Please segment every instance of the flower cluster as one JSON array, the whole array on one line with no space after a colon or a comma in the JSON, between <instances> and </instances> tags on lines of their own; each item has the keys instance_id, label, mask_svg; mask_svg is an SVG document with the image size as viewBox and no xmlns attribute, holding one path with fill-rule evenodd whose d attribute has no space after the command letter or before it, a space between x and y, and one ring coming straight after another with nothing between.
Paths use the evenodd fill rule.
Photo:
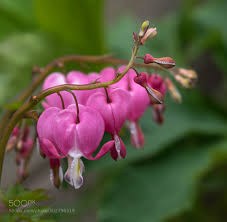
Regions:
<instances>
[{"instance_id":1,"label":"flower cluster","mask_svg":"<svg viewBox=\"0 0 227 222\"><path fill-rule=\"evenodd\" d=\"M28 166L28 162L30 158L31 153L34 146L34 142L32 138L29 135L30 130L28 127L24 127L20 128L19 127L15 127L12 133L12 135L10 139L6 148L7 151L11 150L15 145L16 147L16 163L18 167L17 171L18 177L18 182L20 182L28 176L27 168Z\"/></svg>"},{"instance_id":2,"label":"flower cluster","mask_svg":"<svg viewBox=\"0 0 227 222\"><path fill-rule=\"evenodd\" d=\"M60 165L60 158L68 158L68 169L64 175L64 179L70 184L77 188L81 186L83 182L82 174L84 170L84 166L81 157L92 160L99 159L108 152L115 161L126 156L126 148L120 136L120 130L125 123L130 131L132 144L138 149L143 147L144 143L144 136L139 124L139 119L141 118L148 106L152 106L154 119L159 123L162 123L162 113L164 109L163 99L166 92L166 86L164 80L160 75L156 74L149 75L146 73L137 74L134 69L130 69L126 75L118 82L110 87L83 91L64 91L59 94L55 93L46 97L46 102L43 103L45 110L39 118L37 125L38 138L41 151L50 159L51 175L52 182L58 187L61 182L63 175ZM126 68L123 66L116 70L113 68L105 68L99 73L91 73L87 75L77 71L71 71L66 76L60 73L52 73L44 82L43 89L65 84L89 84L95 81L103 82L110 81L116 78L117 73L122 71ZM112 139L103 145L97 154L93 155L96 151L103 137L104 132L109 133ZM152 101L147 92L151 91L154 96Z\"/></svg>"},{"instance_id":3,"label":"flower cluster","mask_svg":"<svg viewBox=\"0 0 227 222\"><path fill-rule=\"evenodd\" d=\"M135 68L135 58L143 59L144 64L138 64L147 68L157 68L162 71L168 71L174 79L184 87L189 88L193 86L197 77L196 73L192 70L188 70L180 68L175 68L175 61L169 57L156 58L147 53L144 57L137 57L138 48L145 44L147 40L154 38L157 34L156 28L149 28L149 21L144 21L138 34L133 33L133 37L134 43L131 58L126 66L122 66L117 69L110 67L105 68L98 73L93 73L85 74L79 71L72 71L65 75L59 72L55 72L49 75L45 80L43 86L43 91L37 96L33 96L26 106L21 108L24 117L32 118L37 121L37 131L39 150L41 155L49 158L51 171L50 175L51 181L57 188L61 185L63 178L76 189L80 187L83 183L84 163L83 165L82 157L89 160L96 160L108 154L116 161L125 158L127 153L125 145L120 135L120 131L124 124L130 132L132 145L137 149L144 147L145 139L139 121L148 107L151 107L153 120L159 124L163 123L163 113L165 109L165 96L168 89L173 99L177 102L181 102L181 96L171 79L165 75L165 78L156 73L152 73L138 72ZM26 168L24 164L29 158L34 142L28 137L26 127L15 128L8 143L9 149L17 143L18 150L17 161L19 165L19 175L26 175ZM44 111L40 116L36 111L25 112L44 99L43 105ZM67 171L63 173L60 160L67 157L68 163ZM105 133L110 134L111 139L100 148L99 146ZM117 60L117 64L122 63Z\"/></svg>"}]
</instances>

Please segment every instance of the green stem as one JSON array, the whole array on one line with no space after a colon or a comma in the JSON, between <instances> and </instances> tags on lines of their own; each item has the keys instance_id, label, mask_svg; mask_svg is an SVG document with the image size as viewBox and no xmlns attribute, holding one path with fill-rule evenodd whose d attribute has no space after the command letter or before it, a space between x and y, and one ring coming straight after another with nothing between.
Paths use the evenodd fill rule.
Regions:
<instances>
[{"instance_id":1,"label":"green stem","mask_svg":"<svg viewBox=\"0 0 227 222\"><path fill-rule=\"evenodd\" d=\"M123 72L118 74L114 80L106 82L83 85L76 85L68 84L56 86L43 91L38 95L37 96L33 96L30 101L26 103L17 110L12 116L9 122L0 139L0 182L1 180L2 170L6 145L13 129L18 122L19 120L23 118L25 113L31 109L46 97L49 95L62 91L71 90L89 90L99 88L108 87L108 86L116 83L122 79L129 70L129 69L133 67L139 47L139 44L137 44L134 49L130 60L128 64L125 68ZM27 98L27 94L29 91L29 95L35 90L31 90L31 89L22 97L23 101L26 96Z\"/></svg>"}]
</instances>

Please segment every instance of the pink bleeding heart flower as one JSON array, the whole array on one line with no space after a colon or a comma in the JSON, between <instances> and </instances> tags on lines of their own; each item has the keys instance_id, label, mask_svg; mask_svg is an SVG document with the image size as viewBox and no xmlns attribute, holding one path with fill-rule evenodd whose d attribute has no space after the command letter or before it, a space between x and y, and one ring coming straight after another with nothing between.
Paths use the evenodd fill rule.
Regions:
<instances>
[{"instance_id":1,"label":"pink bleeding heart flower","mask_svg":"<svg viewBox=\"0 0 227 222\"><path fill-rule=\"evenodd\" d=\"M116 70L114 68L110 67L105 67L107 68L102 69L100 73L100 80L101 82L105 82L113 80L116 76Z\"/></svg>"},{"instance_id":2,"label":"pink bleeding heart flower","mask_svg":"<svg viewBox=\"0 0 227 222\"><path fill-rule=\"evenodd\" d=\"M61 73L53 73L48 76L44 82L43 89L43 90L59 85L66 84L70 84L83 85L92 82L91 80L92 76L89 77L83 73L78 71L71 71L65 76ZM50 107L54 107L63 108L61 100L58 94L56 93L53 94L46 97L47 102L42 103L44 108L46 109ZM72 92L76 95L79 104L86 104L88 97L95 91L91 90L76 90ZM65 107L67 107L72 104L74 104L74 100L72 96L69 92L66 91L60 92L60 93L63 99Z\"/></svg>"},{"instance_id":3,"label":"pink bleeding heart flower","mask_svg":"<svg viewBox=\"0 0 227 222\"><path fill-rule=\"evenodd\" d=\"M77 189L82 185L83 181L82 177L82 173L84 169L82 161L79 157L84 157L88 159L98 159L109 151L105 148L100 150L96 157L92 157L92 155L97 148L103 136L104 132L104 122L102 116L95 109L81 105L79 105L79 122L77 122L77 110L76 105L72 104L65 109L64 110L54 107L49 108L43 112L38 121L37 125L37 129L40 146L41 150L51 159L57 159L61 158L68 157L69 166L67 171L64 177L66 181L72 185Z\"/></svg>"},{"instance_id":4,"label":"pink bleeding heart flower","mask_svg":"<svg viewBox=\"0 0 227 222\"><path fill-rule=\"evenodd\" d=\"M28 127L26 127L20 140L18 141L17 141L20 133L21 133L21 129L19 127L15 127L12 133L12 135L11 139L15 139L15 141L14 145L16 145L16 142L18 142L17 145L16 162L18 167L17 169L17 173L19 181L20 182L27 177L28 173L27 172L28 161L30 156L33 149L34 143L33 139L29 138L29 131L30 131Z\"/></svg>"},{"instance_id":5,"label":"pink bleeding heart flower","mask_svg":"<svg viewBox=\"0 0 227 222\"><path fill-rule=\"evenodd\" d=\"M17 142L17 138L19 134L20 130L21 129L17 126L15 127L14 128L11 135L6 147L6 151L10 151L13 147L14 148Z\"/></svg>"},{"instance_id":6,"label":"pink bleeding heart flower","mask_svg":"<svg viewBox=\"0 0 227 222\"><path fill-rule=\"evenodd\" d=\"M93 80L92 81L93 76L87 77L89 76L84 74L84 73L77 71L72 71L68 73L67 78L67 83L71 84L82 85L88 84L92 82ZM87 100L92 93L94 93L94 90L74 90L73 92L76 96L79 104L85 105Z\"/></svg>"},{"instance_id":7,"label":"pink bleeding heart flower","mask_svg":"<svg viewBox=\"0 0 227 222\"><path fill-rule=\"evenodd\" d=\"M165 97L167 89L167 87L164 80L163 79L159 74L153 74L149 77L148 81L150 86L161 93L163 95L163 99ZM164 120L163 114L165 109L165 104L155 104L151 102L152 110L152 116L155 122L159 124L162 124Z\"/></svg>"},{"instance_id":8,"label":"pink bleeding heart flower","mask_svg":"<svg viewBox=\"0 0 227 222\"><path fill-rule=\"evenodd\" d=\"M148 94L145 89L145 88L135 82L133 78L137 76L136 72L132 69L130 69L122 79L116 85L124 89L125 90L127 90L131 97L131 101L129 111L128 119L129 121L127 125L130 130L131 136L131 141L133 145L137 148L139 148L143 147L144 143L144 136L142 131L139 125L139 119L142 116L149 105L150 101ZM120 73L121 72L125 69L125 66L123 66L119 68Z\"/></svg>"},{"instance_id":9,"label":"pink bleeding heart flower","mask_svg":"<svg viewBox=\"0 0 227 222\"><path fill-rule=\"evenodd\" d=\"M153 74L149 77L148 82L148 84L154 89L159 91L163 96L165 96L167 88L166 87L165 81L163 79L159 74Z\"/></svg>"},{"instance_id":10,"label":"pink bleeding heart flower","mask_svg":"<svg viewBox=\"0 0 227 222\"><path fill-rule=\"evenodd\" d=\"M17 172L19 180L26 178L28 174L27 170L28 162L29 159L33 148L34 146L34 141L30 138L25 139L27 140L23 140L20 150L18 151L16 156L16 160L18 167L18 168Z\"/></svg>"},{"instance_id":11,"label":"pink bleeding heart flower","mask_svg":"<svg viewBox=\"0 0 227 222\"><path fill-rule=\"evenodd\" d=\"M90 73L88 76L88 77L91 83L92 82L97 80L99 82L106 82L111 81L115 78L116 74L116 70L114 68L110 67L105 67L107 68L102 69L99 74L97 73ZM103 88L99 88L91 91L93 92L91 93L100 92L105 92L105 89ZM111 88L108 88L108 92L109 91L113 88L115 88L116 84L114 84L109 87Z\"/></svg>"},{"instance_id":12,"label":"pink bleeding heart flower","mask_svg":"<svg viewBox=\"0 0 227 222\"><path fill-rule=\"evenodd\" d=\"M125 159L126 153L126 149L124 144L119 135L119 132L124 123L128 116L128 112L130 104L130 95L127 91L120 89L114 89L111 91L109 91L108 96L103 92L98 92L90 96L87 102L87 105L99 111L103 118L105 123L105 131L112 135L112 140L105 144L103 149L110 150L111 155L114 160L116 160L121 157Z\"/></svg>"},{"instance_id":13,"label":"pink bleeding heart flower","mask_svg":"<svg viewBox=\"0 0 227 222\"><path fill-rule=\"evenodd\" d=\"M8 151L15 147L15 145L18 150L21 150L23 144L27 141L29 133L29 129L27 126L25 129L22 136L19 141L18 141L20 134L21 130L17 125L13 130L9 140L7 144L6 151Z\"/></svg>"},{"instance_id":14,"label":"pink bleeding heart flower","mask_svg":"<svg viewBox=\"0 0 227 222\"><path fill-rule=\"evenodd\" d=\"M45 79L43 86L43 90L45 90L52 87L68 83L66 78L62 73L56 72L51 74ZM45 109L49 108L50 107L54 107L63 108L62 105L61 100L58 94L56 93L53 94L46 97L46 103L44 102L42 103ZM69 92L63 91L64 92L60 92L60 93L63 98L65 106L66 107L73 103L74 101L72 96Z\"/></svg>"}]
</instances>

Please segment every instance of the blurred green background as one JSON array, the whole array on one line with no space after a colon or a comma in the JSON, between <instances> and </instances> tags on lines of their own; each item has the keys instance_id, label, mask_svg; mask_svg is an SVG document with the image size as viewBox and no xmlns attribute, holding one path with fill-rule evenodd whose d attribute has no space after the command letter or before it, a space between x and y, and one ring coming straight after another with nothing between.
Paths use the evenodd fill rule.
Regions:
<instances>
[{"instance_id":1,"label":"blurred green background","mask_svg":"<svg viewBox=\"0 0 227 222\"><path fill-rule=\"evenodd\" d=\"M34 165L31 171L31 178L26 181L24 186L31 189L44 188L55 198L51 203L51 208L66 207L75 209L75 214L48 213L48 219L55 221L71 221L130 222L138 221L143 222L203 222L227 222L227 216L227 83L227 26L226 22L227 0L212 0L208 1L196 0L168 1L163 0L141 1L61 0L0 0L0 113L10 100L19 94L31 81L31 70L34 65L43 66L55 58L70 54L101 55L105 53L111 53L115 57L128 59L131 53L132 31L138 31L141 23L145 19L149 19L158 30L158 36L141 49L139 54L149 53L156 57L169 56L174 58L178 66L196 69L200 78L196 88L192 90L181 89L183 100L182 105L174 104L168 95L164 126L158 126L151 120L151 110L147 111L141 121L141 125L146 137L146 144L143 150L135 150L130 144L129 135L125 133L124 138L128 152L126 160L116 163L108 156L96 162L86 161L85 185L80 191L75 191L70 187L66 187L59 191L54 191L48 181L48 163L41 159L33 158ZM4 169L4 186L6 190L16 179L9 180L8 172L12 172L12 176L16 178L15 169L11 156L7 153ZM12 188L9 195L24 195L22 188ZM32 216L30 221L47 221L43 215ZM100 66L87 66L83 67L84 71L99 70ZM7 221L18 221L11 215L1 217ZM66 70L79 67L72 64ZM37 200L46 199L39 196Z\"/></svg>"}]
</instances>

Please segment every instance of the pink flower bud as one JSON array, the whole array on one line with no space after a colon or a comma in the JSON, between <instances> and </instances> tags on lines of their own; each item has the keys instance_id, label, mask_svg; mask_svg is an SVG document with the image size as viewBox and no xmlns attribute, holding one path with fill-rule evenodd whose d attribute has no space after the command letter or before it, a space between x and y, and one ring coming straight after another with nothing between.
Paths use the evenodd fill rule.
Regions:
<instances>
[{"instance_id":1,"label":"pink flower bud","mask_svg":"<svg viewBox=\"0 0 227 222\"><path fill-rule=\"evenodd\" d=\"M154 89L158 91L164 96L165 96L166 92L166 85L162 77L158 74L153 74L149 77L148 82L149 86Z\"/></svg>"},{"instance_id":2,"label":"pink flower bud","mask_svg":"<svg viewBox=\"0 0 227 222\"><path fill-rule=\"evenodd\" d=\"M174 60L170 57L163 57L161 58L154 58L153 63L155 63L163 67L164 68L168 69L173 68L176 64Z\"/></svg>"},{"instance_id":3,"label":"pink flower bud","mask_svg":"<svg viewBox=\"0 0 227 222\"><path fill-rule=\"evenodd\" d=\"M152 74L149 79L148 81L150 86L154 89L158 91L162 96L162 100L163 102L166 92L166 88L167 90L166 84L162 77L158 74ZM151 102L152 110L152 116L154 121L159 124L162 124L164 120L163 115L163 113L165 109L165 104L156 104L153 102Z\"/></svg>"},{"instance_id":4,"label":"pink flower bud","mask_svg":"<svg viewBox=\"0 0 227 222\"><path fill-rule=\"evenodd\" d=\"M146 41L150 39L155 37L156 35L157 37L157 29L155 28L149 28L146 32L144 36L142 37L141 42L143 45L144 45Z\"/></svg>"},{"instance_id":5,"label":"pink flower bud","mask_svg":"<svg viewBox=\"0 0 227 222\"><path fill-rule=\"evenodd\" d=\"M153 104L154 103L162 103L163 101L163 96L159 91L154 89L149 83L149 79L147 74L145 73L140 73L140 75L136 76L134 79L135 82L140 85L144 87L148 94Z\"/></svg>"},{"instance_id":6,"label":"pink flower bud","mask_svg":"<svg viewBox=\"0 0 227 222\"><path fill-rule=\"evenodd\" d=\"M147 78L148 78L146 73L143 72L142 71L139 75L134 77L134 79L135 83L136 83L144 87L147 85Z\"/></svg>"},{"instance_id":7,"label":"pink flower bud","mask_svg":"<svg viewBox=\"0 0 227 222\"><path fill-rule=\"evenodd\" d=\"M146 64L153 63L155 58L150 55L151 54L146 54L144 58L144 63Z\"/></svg>"}]
</instances>

